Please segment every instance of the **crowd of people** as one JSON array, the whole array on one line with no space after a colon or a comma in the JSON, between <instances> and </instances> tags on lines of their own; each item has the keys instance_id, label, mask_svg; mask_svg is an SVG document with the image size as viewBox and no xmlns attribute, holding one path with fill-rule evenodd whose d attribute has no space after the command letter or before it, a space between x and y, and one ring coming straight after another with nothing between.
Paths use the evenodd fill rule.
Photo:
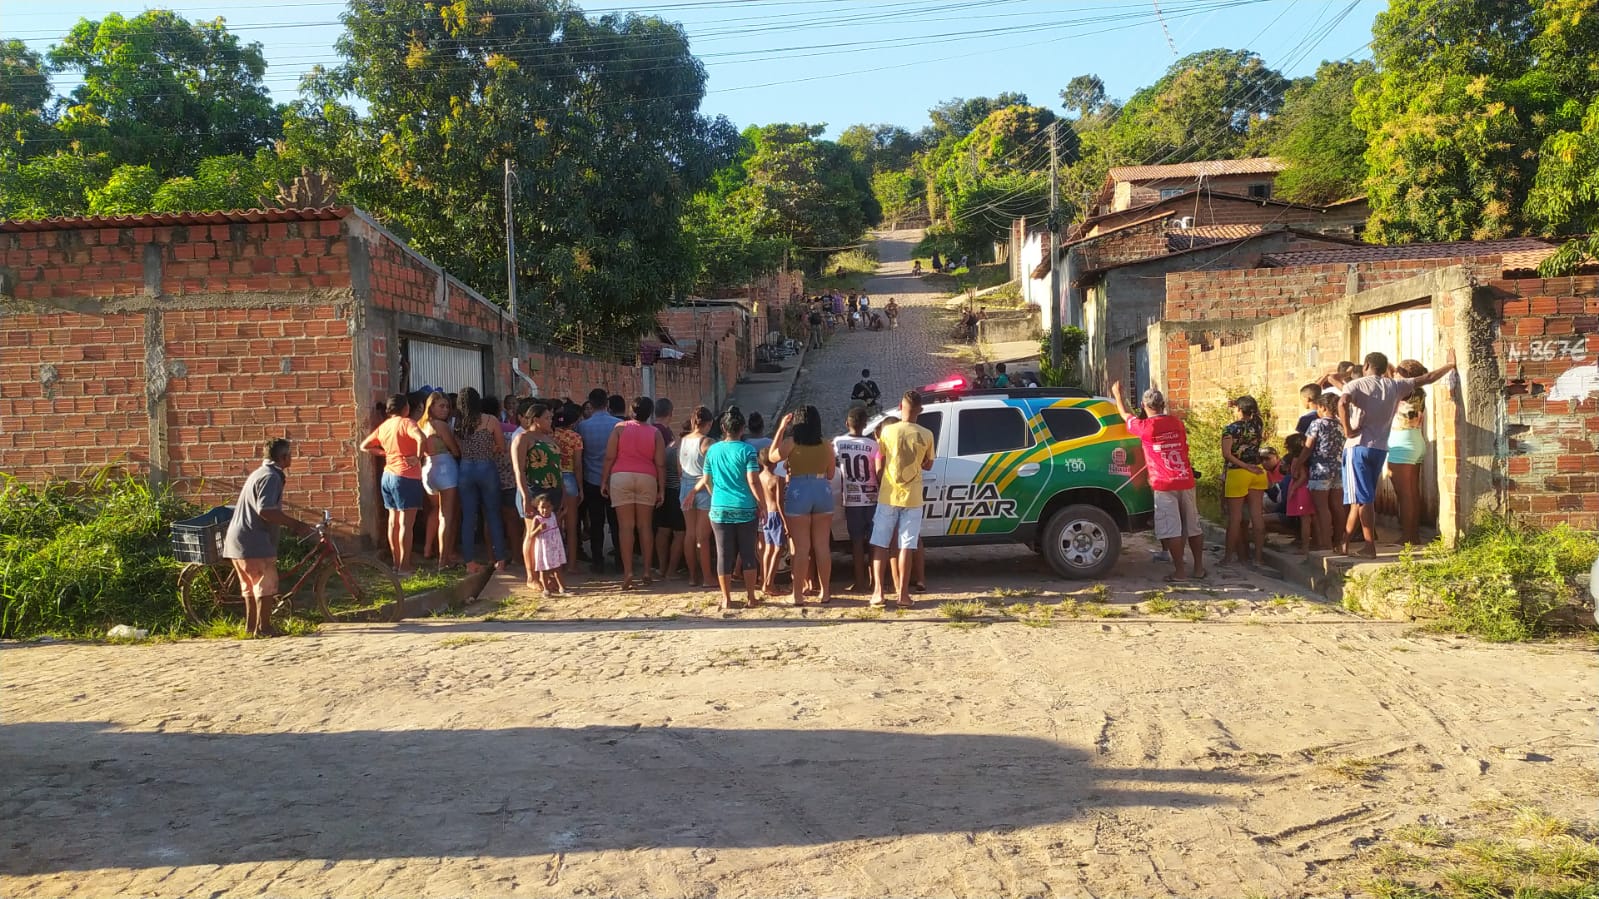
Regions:
<instances>
[{"instance_id":1,"label":"crowd of people","mask_svg":"<svg viewBox=\"0 0 1599 899\"><path fill-rule=\"evenodd\" d=\"M1452 351L1447 364L1431 371L1414 359L1392 366L1384 353L1368 353L1361 366L1345 361L1336 370L1300 389L1306 410L1284 442L1284 454L1266 444L1265 424L1257 399L1245 394L1229 400L1234 419L1218 435L1223 461L1222 491L1227 527L1221 563L1264 565L1265 536L1271 517L1283 522L1297 537L1306 558L1315 550L1357 555L1376 557L1375 511L1380 480L1386 466L1396 496L1403 543L1418 545L1421 508L1420 469L1425 457L1425 388L1455 370ZM1112 395L1131 432L1141 439L1154 497L1154 531L1173 564L1172 581L1205 576L1202 531L1195 501L1196 479L1189 452L1189 436L1182 421L1169 413L1164 395L1157 389L1146 390L1138 413L1126 407L1119 383L1112 383Z\"/></svg>"},{"instance_id":2,"label":"crowd of people","mask_svg":"<svg viewBox=\"0 0 1599 899\"><path fill-rule=\"evenodd\" d=\"M522 568L528 587L547 595L566 595L565 574L584 562L596 576L609 573L607 545L624 590L683 575L691 587L718 587L725 610L741 585L747 606L788 592L794 604L831 601L831 531L835 505L842 505L853 552L853 590L872 590L872 603L910 605L912 582L920 583L921 472L933 465L932 433L915 424L922 401L911 391L873 435L863 433L872 412L864 401L853 405L841 434L831 440L814 405L786 414L769 437L763 415L730 408L719 417L702 405L678 422L670 399L626 398L596 387L583 402L523 398L509 410L469 386L452 395L434 390L390 396L361 448L382 461L378 489L387 513L387 544L396 571L407 575L416 568L416 547L443 566L464 562L471 570ZM869 372L862 372L873 408L879 395ZM791 589L779 590L784 558L791 572Z\"/></svg>"},{"instance_id":3,"label":"crowd of people","mask_svg":"<svg viewBox=\"0 0 1599 899\"><path fill-rule=\"evenodd\" d=\"M849 331L861 330L876 331L897 329L900 307L892 296L882 308L874 307L871 297L864 292L842 292L835 288L820 295L809 298L806 320L809 345L814 348L821 346L826 336L835 332L841 323Z\"/></svg>"}]
</instances>

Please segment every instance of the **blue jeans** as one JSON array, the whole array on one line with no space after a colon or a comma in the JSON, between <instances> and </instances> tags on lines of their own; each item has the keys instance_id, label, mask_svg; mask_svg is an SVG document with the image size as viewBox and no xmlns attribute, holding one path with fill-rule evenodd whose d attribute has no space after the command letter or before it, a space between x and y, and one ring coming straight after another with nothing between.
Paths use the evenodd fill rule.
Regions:
<instances>
[{"instance_id":1,"label":"blue jeans","mask_svg":"<svg viewBox=\"0 0 1599 899\"><path fill-rule=\"evenodd\" d=\"M487 520L491 545L495 560L508 560L504 530L500 512L500 491L497 467L492 460L473 459L461 461L459 468L459 493L462 517L461 554L465 562L475 561L476 543L480 513Z\"/></svg>"}]
</instances>

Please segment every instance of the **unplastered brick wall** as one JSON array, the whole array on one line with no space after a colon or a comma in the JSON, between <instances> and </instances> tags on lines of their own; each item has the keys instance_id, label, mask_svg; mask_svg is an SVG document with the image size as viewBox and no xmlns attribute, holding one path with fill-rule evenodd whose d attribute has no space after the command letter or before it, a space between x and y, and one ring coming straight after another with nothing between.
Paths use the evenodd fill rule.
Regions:
<instances>
[{"instance_id":1,"label":"unplastered brick wall","mask_svg":"<svg viewBox=\"0 0 1599 899\"><path fill-rule=\"evenodd\" d=\"M244 477L260 463L266 439L282 436L295 440L297 460L291 472L290 508L309 516L326 507L351 531L358 520L354 474L349 465L355 434L351 331L352 294L342 210L325 210L289 221L216 221L213 215L174 225L171 218L141 217L121 224L92 219L46 230L0 232L0 422L0 468L30 482L80 479L110 464L164 481L201 506L233 502Z\"/></svg>"},{"instance_id":2,"label":"unplastered brick wall","mask_svg":"<svg viewBox=\"0 0 1599 899\"><path fill-rule=\"evenodd\" d=\"M1076 243L1074 248L1078 255L1083 270L1090 271L1113 265L1165 255L1169 252L1166 236L1168 225L1166 217L1127 227L1110 233L1085 239Z\"/></svg>"},{"instance_id":3,"label":"unplastered brick wall","mask_svg":"<svg viewBox=\"0 0 1599 899\"><path fill-rule=\"evenodd\" d=\"M1499 483L1510 511L1543 527L1564 521L1581 528L1599 529L1599 278L1586 276L1554 279L1495 280L1487 284L1501 324L1491 345L1503 373L1507 452Z\"/></svg>"},{"instance_id":4,"label":"unplastered brick wall","mask_svg":"<svg viewBox=\"0 0 1599 899\"><path fill-rule=\"evenodd\" d=\"M106 465L127 462L140 471L148 458L150 430L145 400L144 314L140 313L85 314L57 311L7 313L0 309L0 470L29 482L75 477Z\"/></svg>"}]
</instances>

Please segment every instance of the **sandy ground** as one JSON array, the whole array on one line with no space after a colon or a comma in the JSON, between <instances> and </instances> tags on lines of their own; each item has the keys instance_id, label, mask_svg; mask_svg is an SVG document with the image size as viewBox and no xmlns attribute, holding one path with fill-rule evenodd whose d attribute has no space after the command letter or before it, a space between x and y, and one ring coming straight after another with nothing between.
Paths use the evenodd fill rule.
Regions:
<instances>
[{"instance_id":1,"label":"sandy ground","mask_svg":"<svg viewBox=\"0 0 1599 899\"><path fill-rule=\"evenodd\" d=\"M1156 617L1133 606L1160 578L1135 540L1103 593L1080 592L1079 618L1062 612L1045 628L1009 621L954 627L931 608L864 621L855 598L829 611L773 609L724 621L698 613L709 593L618 594L592 583L559 605L520 601L501 613L530 620L443 619L421 623L329 627L317 636L257 642L203 641L142 646L10 645L2 648L0 895L349 895L954 896L1330 894L1364 877L1363 850L1377 835L1422 816L1469 817L1473 801L1509 797L1573 816L1591 815L1598 794L1593 653L1569 646L1491 646L1352 618L1326 607L1276 596L1281 584L1236 574L1173 595L1209 610L1203 621ZM928 573L939 595L1059 605L1063 588L1024 550L986 550L988 557L941 559ZM1376 759L1372 780L1340 776L1338 761Z\"/></svg>"},{"instance_id":2,"label":"sandy ground","mask_svg":"<svg viewBox=\"0 0 1599 899\"><path fill-rule=\"evenodd\" d=\"M1368 877L1373 840L1422 816L1469 820L1480 801L1537 802L1566 817L1592 816L1599 793L1592 646L1493 646L1350 617L1252 572L1223 572L1167 595L1147 537L1134 536L1102 586L1061 582L1026 548L939 550L928 563L930 593L915 612L869 618L858 595L825 609L772 607L715 617L713 594L671 584L620 594L614 582L574 579L575 595L556 601L519 594L510 580L493 584L479 616L398 624L333 626L307 638L120 646L0 644L0 895L549 896L1208 896L1336 894ZM839 418L858 369L870 361L887 395L939 377L956 362L941 349L947 324L905 271L912 234L889 235L877 302L897 293L908 312L894 334L844 333L810 356L797 395ZM987 603L1030 619L951 623L936 610L945 599Z\"/></svg>"}]
</instances>

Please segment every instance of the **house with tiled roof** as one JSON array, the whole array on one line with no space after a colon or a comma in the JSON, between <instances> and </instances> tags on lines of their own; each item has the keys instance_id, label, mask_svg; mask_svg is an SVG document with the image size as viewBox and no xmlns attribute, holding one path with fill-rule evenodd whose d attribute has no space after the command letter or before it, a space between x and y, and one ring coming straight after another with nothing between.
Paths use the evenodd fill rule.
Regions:
<instances>
[{"instance_id":1,"label":"house with tiled roof","mask_svg":"<svg viewBox=\"0 0 1599 899\"><path fill-rule=\"evenodd\" d=\"M1271 198L1277 174L1286 168L1286 163L1274 157L1256 157L1244 159L1215 160L1168 164L1121 166L1111 168L1091 204L1093 214L1102 215L1134 208L1203 188L1259 199Z\"/></svg>"}]
</instances>

